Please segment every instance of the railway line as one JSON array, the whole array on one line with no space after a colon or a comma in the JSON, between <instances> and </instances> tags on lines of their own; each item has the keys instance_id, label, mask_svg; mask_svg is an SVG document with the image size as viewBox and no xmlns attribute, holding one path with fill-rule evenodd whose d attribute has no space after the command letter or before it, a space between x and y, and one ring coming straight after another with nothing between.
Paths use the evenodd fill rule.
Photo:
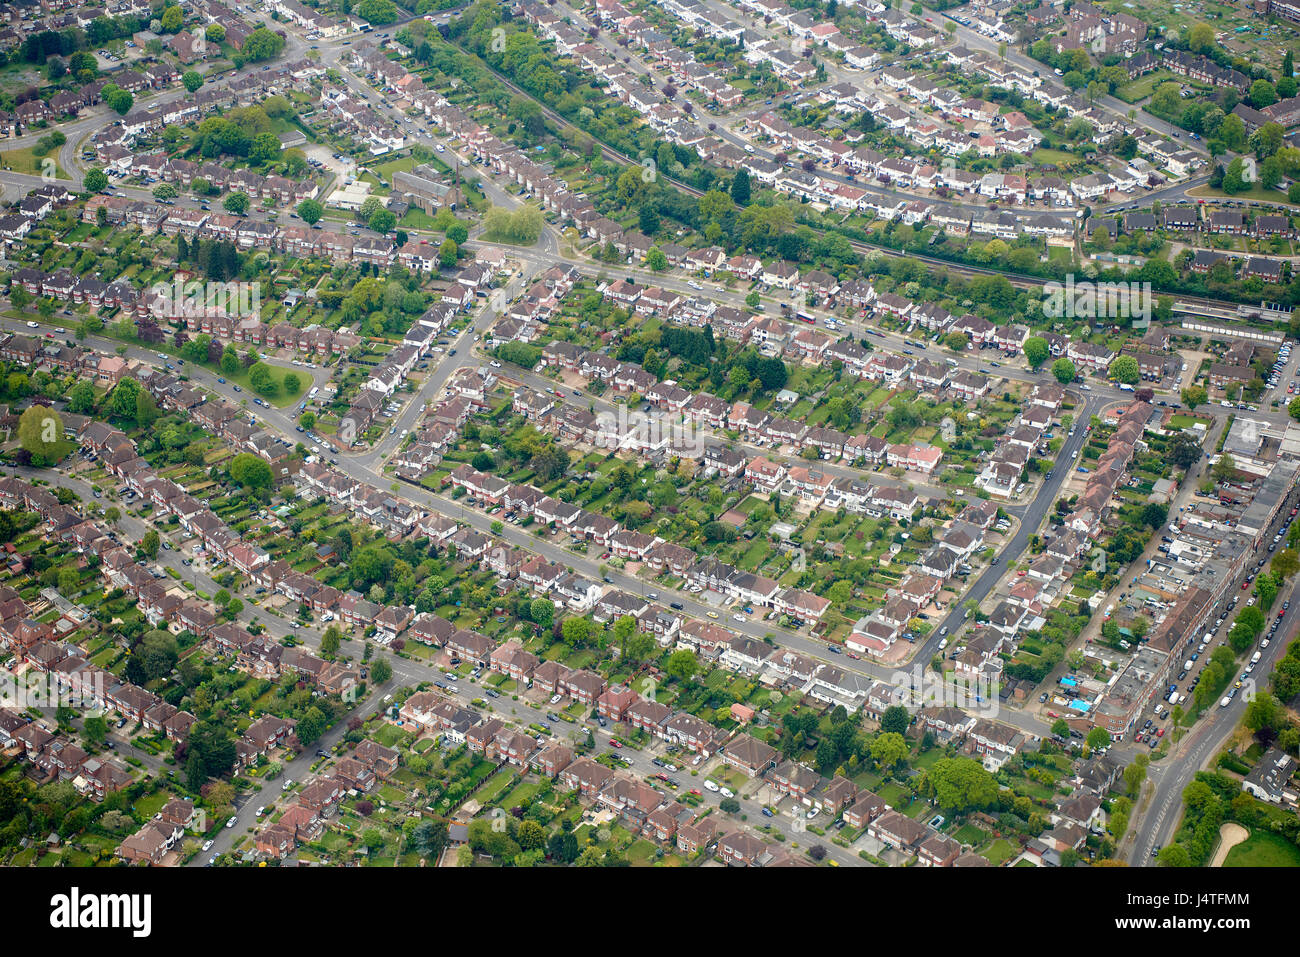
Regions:
<instances>
[{"instance_id":1,"label":"railway line","mask_svg":"<svg viewBox=\"0 0 1300 957\"><path fill-rule=\"evenodd\" d=\"M988 267L975 266L859 240L848 239L850 246L859 253L865 255L879 254L895 258L908 258L966 276L1002 276L1014 287L1025 290L1039 289L1052 280ZM570 129L589 137L598 145L601 155L609 160L627 165L641 165L642 161L613 148L559 114L494 68L474 52L443 34L447 42L466 55L472 58L507 88L536 102L546 118L564 128ZM1184 312L1193 309L1227 311L1235 315L1239 303L1186 294L1165 292L1174 299L1174 307L1184 306ZM677 188L694 197L703 197L704 191L659 171L660 175ZM1155 288L1154 293L1160 294L1161 290Z\"/></svg>"}]
</instances>

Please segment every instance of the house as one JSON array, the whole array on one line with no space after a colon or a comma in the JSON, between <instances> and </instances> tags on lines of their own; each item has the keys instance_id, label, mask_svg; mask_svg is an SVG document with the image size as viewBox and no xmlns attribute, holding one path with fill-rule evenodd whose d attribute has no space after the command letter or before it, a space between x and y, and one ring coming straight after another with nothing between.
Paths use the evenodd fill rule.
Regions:
<instances>
[{"instance_id":1,"label":"house","mask_svg":"<svg viewBox=\"0 0 1300 957\"><path fill-rule=\"evenodd\" d=\"M1295 808L1300 797L1300 787L1293 780L1297 766L1297 761L1276 747L1271 747L1242 781L1242 790L1263 801Z\"/></svg>"},{"instance_id":2,"label":"house","mask_svg":"<svg viewBox=\"0 0 1300 957\"><path fill-rule=\"evenodd\" d=\"M760 777L769 769L775 766L779 751L747 734L740 734L724 745L719 752L724 764L740 769L752 777Z\"/></svg>"}]
</instances>

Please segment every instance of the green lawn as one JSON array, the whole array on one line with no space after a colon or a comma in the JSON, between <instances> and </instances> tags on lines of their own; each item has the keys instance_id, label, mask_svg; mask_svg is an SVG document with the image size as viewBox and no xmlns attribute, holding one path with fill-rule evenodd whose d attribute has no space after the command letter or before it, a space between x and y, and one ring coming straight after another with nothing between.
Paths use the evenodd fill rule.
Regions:
<instances>
[{"instance_id":1,"label":"green lawn","mask_svg":"<svg viewBox=\"0 0 1300 957\"><path fill-rule=\"evenodd\" d=\"M1000 866L1016 854L1016 848L1011 842L1005 839L999 839L983 852L983 856L995 866Z\"/></svg>"},{"instance_id":2,"label":"green lawn","mask_svg":"<svg viewBox=\"0 0 1300 957\"><path fill-rule=\"evenodd\" d=\"M57 150L45 157L36 157L31 148L21 149L7 150L0 154L0 164L9 167L15 172L31 175L41 175L44 162L49 159L54 162L55 177L61 179L68 179L67 173L57 164Z\"/></svg>"},{"instance_id":3,"label":"green lawn","mask_svg":"<svg viewBox=\"0 0 1300 957\"><path fill-rule=\"evenodd\" d=\"M1256 830L1246 841L1230 850L1224 862L1224 867L1300 867L1300 848L1274 833Z\"/></svg>"}]
</instances>

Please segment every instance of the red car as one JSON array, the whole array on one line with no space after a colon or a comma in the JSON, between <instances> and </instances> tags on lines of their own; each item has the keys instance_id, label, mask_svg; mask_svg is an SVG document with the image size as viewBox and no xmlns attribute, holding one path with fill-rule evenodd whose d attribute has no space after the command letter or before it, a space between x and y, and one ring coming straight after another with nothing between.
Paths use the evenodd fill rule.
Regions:
<instances>
[{"instance_id":1,"label":"red car","mask_svg":"<svg viewBox=\"0 0 1300 957\"><path fill-rule=\"evenodd\" d=\"M1053 711L1048 711L1047 716L1054 719L1060 717L1057 713Z\"/></svg>"},{"instance_id":2,"label":"red car","mask_svg":"<svg viewBox=\"0 0 1300 957\"><path fill-rule=\"evenodd\" d=\"M1241 587L1242 590L1246 590L1249 588L1250 582L1249 580L1244 581Z\"/></svg>"},{"instance_id":3,"label":"red car","mask_svg":"<svg viewBox=\"0 0 1300 957\"><path fill-rule=\"evenodd\" d=\"M1156 731L1157 737L1162 737L1165 732L1165 728L1161 728Z\"/></svg>"},{"instance_id":4,"label":"red car","mask_svg":"<svg viewBox=\"0 0 1300 957\"><path fill-rule=\"evenodd\" d=\"M702 797L702 793L697 789L692 788L689 792L690 794L698 797Z\"/></svg>"},{"instance_id":5,"label":"red car","mask_svg":"<svg viewBox=\"0 0 1300 957\"><path fill-rule=\"evenodd\" d=\"M612 747L617 748L622 748L621 742L615 739L611 739L610 743Z\"/></svg>"}]
</instances>

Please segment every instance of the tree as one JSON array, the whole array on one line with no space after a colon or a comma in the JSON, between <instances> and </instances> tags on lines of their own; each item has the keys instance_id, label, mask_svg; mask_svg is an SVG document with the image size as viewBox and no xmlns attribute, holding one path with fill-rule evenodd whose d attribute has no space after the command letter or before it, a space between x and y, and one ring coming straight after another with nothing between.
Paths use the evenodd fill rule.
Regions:
<instances>
[{"instance_id":1,"label":"tree","mask_svg":"<svg viewBox=\"0 0 1300 957\"><path fill-rule=\"evenodd\" d=\"M1187 405L1189 409L1193 409L1206 402L1208 398L1208 394L1206 390L1203 386L1195 385L1186 387L1182 390L1181 395L1183 402Z\"/></svg>"},{"instance_id":2,"label":"tree","mask_svg":"<svg viewBox=\"0 0 1300 957\"><path fill-rule=\"evenodd\" d=\"M665 253L657 246L650 248L646 256L646 263L647 267L656 272L661 272L669 269L669 264Z\"/></svg>"},{"instance_id":3,"label":"tree","mask_svg":"<svg viewBox=\"0 0 1300 957\"><path fill-rule=\"evenodd\" d=\"M883 732L873 741L870 747L871 756L887 771L891 770L901 761L908 751L906 742L902 735L894 732Z\"/></svg>"},{"instance_id":4,"label":"tree","mask_svg":"<svg viewBox=\"0 0 1300 957\"><path fill-rule=\"evenodd\" d=\"M141 539L139 546L139 551L151 560L156 559L161 543L160 534L154 529L149 529Z\"/></svg>"},{"instance_id":5,"label":"tree","mask_svg":"<svg viewBox=\"0 0 1300 957\"><path fill-rule=\"evenodd\" d=\"M959 812L989 807L996 802L999 790L997 780L979 763L969 757L940 758L925 774L926 785L933 788L935 799L942 808Z\"/></svg>"},{"instance_id":6,"label":"tree","mask_svg":"<svg viewBox=\"0 0 1300 957\"><path fill-rule=\"evenodd\" d=\"M1085 743L1089 750L1095 751L1108 746L1111 742L1110 734L1106 729L1099 727L1094 727L1088 733Z\"/></svg>"},{"instance_id":7,"label":"tree","mask_svg":"<svg viewBox=\"0 0 1300 957\"><path fill-rule=\"evenodd\" d=\"M107 721L103 716L93 715L84 719L82 727L83 737L88 744L98 747L106 741L108 729Z\"/></svg>"},{"instance_id":8,"label":"tree","mask_svg":"<svg viewBox=\"0 0 1300 957\"><path fill-rule=\"evenodd\" d=\"M1164 524L1168 514L1168 506L1162 503L1150 502L1143 507L1141 514L1143 524L1153 529L1158 529Z\"/></svg>"},{"instance_id":9,"label":"tree","mask_svg":"<svg viewBox=\"0 0 1300 957\"><path fill-rule=\"evenodd\" d=\"M614 622L613 632L614 638L618 641L620 650L620 657L626 659L628 641L637 632L637 622L631 615L624 615Z\"/></svg>"},{"instance_id":10,"label":"tree","mask_svg":"<svg viewBox=\"0 0 1300 957\"><path fill-rule=\"evenodd\" d=\"M1270 564L1270 571L1276 580L1283 581L1293 576L1300 568L1300 555L1295 548L1285 548L1275 554Z\"/></svg>"},{"instance_id":11,"label":"tree","mask_svg":"<svg viewBox=\"0 0 1300 957\"><path fill-rule=\"evenodd\" d=\"M53 464L61 456L59 446L63 439L63 423L57 412L47 406L33 405L24 411L20 417L18 433L21 447L32 455L33 464Z\"/></svg>"},{"instance_id":12,"label":"tree","mask_svg":"<svg viewBox=\"0 0 1300 957\"><path fill-rule=\"evenodd\" d=\"M249 208L249 199L247 195L239 191L228 194L223 201L223 208L228 212L234 215L241 216L245 215Z\"/></svg>"},{"instance_id":13,"label":"tree","mask_svg":"<svg viewBox=\"0 0 1300 957\"><path fill-rule=\"evenodd\" d=\"M93 193L102 193L108 186L108 178L106 173L101 168L92 168L86 174L84 181L84 185L87 191Z\"/></svg>"},{"instance_id":14,"label":"tree","mask_svg":"<svg viewBox=\"0 0 1300 957\"><path fill-rule=\"evenodd\" d=\"M312 705L298 722L295 731L300 743L305 746L309 746L315 743L325 731L327 726L327 720L325 715L317 706Z\"/></svg>"},{"instance_id":15,"label":"tree","mask_svg":"<svg viewBox=\"0 0 1300 957\"><path fill-rule=\"evenodd\" d=\"M534 205L528 204L513 210L493 206L485 215L483 238L488 241L527 246L535 244L540 236L544 221L541 211Z\"/></svg>"},{"instance_id":16,"label":"tree","mask_svg":"<svg viewBox=\"0 0 1300 957\"><path fill-rule=\"evenodd\" d=\"M184 17L184 13L182 9L179 5L173 5L165 8L162 13L160 21L162 33L177 33L180 29L183 23Z\"/></svg>"},{"instance_id":17,"label":"tree","mask_svg":"<svg viewBox=\"0 0 1300 957\"><path fill-rule=\"evenodd\" d=\"M381 234L386 234L392 231L396 225L396 218L394 213L387 209L378 209L368 219L367 224L370 229Z\"/></svg>"},{"instance_id":18,"label":"tree","mask_svg":"<svg viewBox=\"0 0 1300 957\"><path fill-rule=\"evenodd\" d=\"M1038 369L1050 356L1050 348L1047 340L1042 337L1034 336L1025 340L1023 351L1027 361L1034 370Z\"/></svg>"},{"instance_id":19,"label":"tree","mask_svg":"<svg viewBox=\"0 0 1300 957\"><path fill-rule=\"evenodd\" d=\"M561 629L561 634L564 641L571 646L576 646L586 643L590 636L591 624L590 620L584 617L569 617L564 620Z\"/></svg>"},{"instance_id":20,"label":"tree","mask_svg":"<svg viewBox=\"0 0 1300 957\"><path fill-rule=\"evenodd\" d=\"M1249 702L1242 722L1253 733L1264 731L1277 730L1286 725L1287 721L1286 713L1277 698L1268 693L1261 693Z\"/></svg>"},{"instance_id":21,"label":"tree","mask_svg":"<svg viewBox=\"0 0 1300 957\"><path fill-rule=\"evenodd\" d=\"M966 350L969 345L969 337L964 333L955 331L950 333L945 337L944 342L948 349L956 353L960 353Z\"/></svg>"},{"instance_id":22,"label":"tree","mask_svg":"<svg viewBox=\"0 0 1300 957\"><path fill-rule=\"evenodd\" d=\"M246 62L259 62L277 57L285 45L285 39L274 32L264 27L258 27L246 39L240 54Z\"/></svg>"},{"instance_id":23,"label":"tree","mask_svg":"<svg viewBox=\"0 0 1300 957\"><path fill-rule=\"evenodd\" d=\"M164 677L169 674L174 667L179 657L179 648L175 637L165 630L156 629L145 633L135 651L147 678L152 680Z\"/></svg>"},{"instance_id":24,"label":"tree","mask_svg":"<svg viewBox=\"0 0 1300 957\"><path fill-rule=\"evenodd\" d=\"M147 428L158 418L158 410L155 400L149 392L142 390L137 394L135 413L134 417L137 424L143 428Z\"/></svg>"},{"instance_id":25,"label":"tree","mask_svg":"<svg viewBox=\"0 0 1300 957\"><path fill-rule=\"evenodd\" d=\"M356 14L373 25L382 25L395 23L398 19L399 15L396 5L390 0L362 0L355 6Z\"/></svg>"},{"instance_id":26,"label":"tree","mask_svg":"<svg viewBox=\"0 0 1300 957\"><path fill-rule=\"evenodd\" d=\"M1141 786L1146 777L1146 764L1136 760L1124 768L1123 772L1127 793L1132 797L1136 798L1140 791ZM1146 758L1146 755L1139 754L1137 758Z\"/></svg>"},{"instance_id":27,"label":"tree","mask_svg":"<svg viewBox=\"0 0 1300 957\"><path fill-rule=\"evenodd\" d=\"M1156 857L1157 865L1163 867L1193 867L1193 861L1186 848L1177 844L1172 844L1161 848Z\"/></svg>"},{"instance_id":28,"label":"tree","mask_svg":"<svg viewBox=\"0 0 1300 957\"><path fill-rule=\"evenodd\" d=\"M1063 385L1071 383L1076 378L1076 369L1074 363L1067 358L1063 357L1052 364L1052 372L1056 379Z\"/></svg>"},{"instance_id":29,"label":"tree","mask_svg":"<svg viewBox=\"0 0 1300 957\"><path fill-rule=\"evenodd\" d=\"M458 244L454 241L450 239L445 239L439 248L439 261L441 268L448 269L454 268L457 262L459 251Z\"/></svg>"},{"instance_id":30,"label":"tree","mask_svg":"<svg viewBox=\"0 0 1300 957\"><path fill-rule=\"evenodd\" d=\"M700 668L695 653L687 649L682 649L672 653L669 657L665 669L669 675L683 682L687 682L691 680Z\"/></svg>"},{"instance_id":31,"label":"tree","mask_svg":"<svg viewBox=\"0 0 1300 957\"><path fill-rule=\"evenodd\" d=\"M1140 381L1140 369L1136 358L1129 355L1120 355L1113 360L1109 367L1108 372L1110 377L1124 384L1132 384Z\"/></svg>"},{"instance_id":32,"label":"tree","mask_svg":"<svg viewBox=\"0 0 1300 957\"><path fill-rule=\"evenodd\" d=\"M1222 483L1230 481L1236 474L1236 470L1235 461L1229 453L1223 451L1211 469L1211 476L1218 482Z\"/></svg>"},{"instance_id":33,"label":"tree","mask_svg":"<svg viewBox=\"0 0 1300 957\"><path fill-rule=\"evenodd\" d=\"M134 104L134 98L131 93L110 84L101 91L101 97L106 104L119 115L124 116L131 110Z\"/></svg>"},{"instance_id":34,"label":"tree","mask_svg":"<svg viewBox=\"0 0 1300 957\"><path fill-rule=\"evenodd\" d=\"M901 735L905 734L910 724L910 715L906 708L900 705L895 705L887 708L882 715L881 722L882 731L894 733Z\"/></svg>"},{"instance_id":35,"label":"tree","mask_svg":"<svg viewBox=\"0 0 1300 957\"><path fill-rule=\"evenodd\" d=\"M1277 102L1277 93L1273 84L1266 79L1258 79L1251 84L1247 97L1254 109L1260 110Z\"/></svg>"},{"instance_id":36,"label":"tree","mask_svg":"<svg viewBox=\"0 0 1300 957\"><path fill-rule=\"evenodd\" d=\"M751 196L751 185L748 170L741 168L733 178L730 189L731 198L737 205L743 207L749 204Z\"/></svg>"},{"instance_id":37,"label":"tree","mask_svg":"<svg viewBox=\"0 0 1300 957\"><path fill-rule=\"evenodd\" d=\"M251 453L240 453L233 457L227 469L232 481L248 489L269 489L273 483L273 474L269 465L263 458Z\"/></svg>"},{"instance_id":38,"label":"tree","mask_svg":"<svg viewBox=\"0 0 1300 957\"><path fill-rule=\"evenodd\" d=\"M1192 52L1202 54L1208 53L1216 47L1214 28L1207 23L1201 22L1195 24L1188 30L1187 37L1188 47Z\"/></svg>"},{"instance_id":39,"label":"tree","mask_svg":"<svg viewBox=\"0 0 1300 957\"><path fill-rule=\"evenodd\" d=\"M313 225L319 221L323 214L323 208L321 204L313 199L305 199L297 206L296 210L300 218L309 225Z\"/></svg>"},{"instance_id":40,"label":"tree","mask_svg":"<svg viewBox=\"0 0 1300 957\"><path fill-rule=\"evenodd\" d=\"M1270 608L1275 600L1278 590L1278 584L1270 573L1262 573L1256 577L1253 590L1254 594L1258 596L1261 607Z\"/></svg>"},{"instance_id":41,"label":"tree","mask_svg":"<svg viewBox=\"0 0 1300 957\"><path fill-rule=\"evenodd\" d=\"M370 669L370 677L376 686L381 686L389 681L392 677L392 667L386 657L379 657L372 665Z\"/></svg>"},{"instance_id":42,"label":"tree","mask_svg":"<svg viewBox=\"0 0 1300 957\"><path fill-rule=\"evenodd\" d=\"M203 86L204 82L203 76L195 70L189 70L184 73L181 78L182 83L188 92L193 93Z\"/></svg>"}]
</instances>

